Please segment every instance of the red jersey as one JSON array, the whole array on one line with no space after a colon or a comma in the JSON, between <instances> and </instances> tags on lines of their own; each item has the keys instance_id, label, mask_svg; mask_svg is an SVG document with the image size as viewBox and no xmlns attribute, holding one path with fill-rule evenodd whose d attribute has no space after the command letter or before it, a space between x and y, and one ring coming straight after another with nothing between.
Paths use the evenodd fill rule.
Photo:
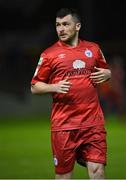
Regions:
<instances>
[{"instance_id":1,"label":"red jersey","mask_svg":"<svg viewBox=\"0 0 126 180\"><path fill-rule=\"evenodd\" d=\"M33 84L40 81L41 82L52 84L56 83L68 77L68 81L73 84L70 88L69 92L65 94L61 93L52 93L53 99L53 103L51 117L51 127L52 131L67 130L84 128L92 126L103 125L104 123L104 119L102 111L99 102L98 98L96 85L92 81L90 78L91 73L94 72L94 67L108 68L108 66L101 51L99 47L96 43L85 41L80 40L79 45L75 47L71 47L60 41L57 42L42 53L34 76L31 82Z\"/></svg>"}]
</instances>

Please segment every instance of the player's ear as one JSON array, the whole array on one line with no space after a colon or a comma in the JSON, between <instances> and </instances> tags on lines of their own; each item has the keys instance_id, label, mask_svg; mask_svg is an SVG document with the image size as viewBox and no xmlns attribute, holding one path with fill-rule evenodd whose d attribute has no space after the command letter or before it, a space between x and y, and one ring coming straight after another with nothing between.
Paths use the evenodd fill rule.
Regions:
<instances>
[{"instance_id":1,"label":"player's ear","mask_svg":"<svg viewBox=\"0 0 126 180\"><path fill-rule=\"evenodd\" d=\"M81 23L77 22L79 23L76 23L76 30L79 31L81 27Z\"/></svg>"}]
</instances>

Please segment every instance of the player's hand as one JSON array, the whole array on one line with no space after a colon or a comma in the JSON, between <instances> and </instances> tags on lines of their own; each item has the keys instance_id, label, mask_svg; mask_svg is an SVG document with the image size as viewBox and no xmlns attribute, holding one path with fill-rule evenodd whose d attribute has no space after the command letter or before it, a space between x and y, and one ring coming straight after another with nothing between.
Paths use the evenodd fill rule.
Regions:
<instances>
[{"instance_id":1,"label":"player's hand","mask_svg":"<svg viewBox=\"0 0 126 180\"><path fill-rule=\"evenodd\" d=\"M111 71L108 69L94 67L96 71L96 72L91 73L91 74L90 78L94 81L93 82L97 84L102 83L106 81L111 78Z\"/></svg>"},{"instance_id":2,"label":"player's hand","mask_svg":"<svg viewBox=\"0 0 126 180\"><path fill-rule=\"evenodd\" d=\"M72 84L67 80L69 79L65 79L65 80L60 81L56 84L53 84L54 90L55 92L60 93L64 93L65 94L66 92L67 94Z\"/></svg>"}]
</instances>

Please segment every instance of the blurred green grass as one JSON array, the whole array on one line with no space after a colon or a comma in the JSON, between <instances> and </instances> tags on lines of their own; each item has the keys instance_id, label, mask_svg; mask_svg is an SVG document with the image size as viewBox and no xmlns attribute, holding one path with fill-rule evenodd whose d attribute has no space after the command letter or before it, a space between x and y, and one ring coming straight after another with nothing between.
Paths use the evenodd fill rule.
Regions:
<instances>
[{"instance_id":1,"label":"blurred green grass","mask_svg":"<svg viewBox=\"0 0 126 180\"><path fill-rule=\"evenodd\" d=\"M53 161L51 152L50 137L50 127L49 116L41 118L39 117L27 117L23 118L23 117L4 119L0 121L0 179L54 179L54 172ZM126 179L126 124L122 121L121 121L120 117L107 117L107 121L106 126L108 137L107 135L108 147L108 162L105 170L106 172L106 178L111 179ZM86 168L82 168L80 165L75 165L74 173L72 178L81 179L88 178Z\"/></svg>"}]
</instances>

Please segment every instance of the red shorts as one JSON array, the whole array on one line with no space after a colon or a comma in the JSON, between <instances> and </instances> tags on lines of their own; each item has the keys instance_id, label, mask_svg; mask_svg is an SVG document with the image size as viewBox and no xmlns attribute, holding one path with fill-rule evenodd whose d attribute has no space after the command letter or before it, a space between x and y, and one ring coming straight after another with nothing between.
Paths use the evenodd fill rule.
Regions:
<instances>
[{"instance_id":1,"label":"red shorts","mask_svg":"<svg viewBox=\"0 0 126 180\"><path fill-rule=\"evenodd\" d=\"M52 144L53 155L55 167L55 172L58 174L64 174L69 172L72 171L76 160L81 157L84 161L96 162L97 163L106 164L106 149L107 151L106 142L106 132L104 127L102 126L98 126L96 127L91 127L84 129L70 130L58 131L52 132L51 136Z\"/></svg>"}]
</instances>

